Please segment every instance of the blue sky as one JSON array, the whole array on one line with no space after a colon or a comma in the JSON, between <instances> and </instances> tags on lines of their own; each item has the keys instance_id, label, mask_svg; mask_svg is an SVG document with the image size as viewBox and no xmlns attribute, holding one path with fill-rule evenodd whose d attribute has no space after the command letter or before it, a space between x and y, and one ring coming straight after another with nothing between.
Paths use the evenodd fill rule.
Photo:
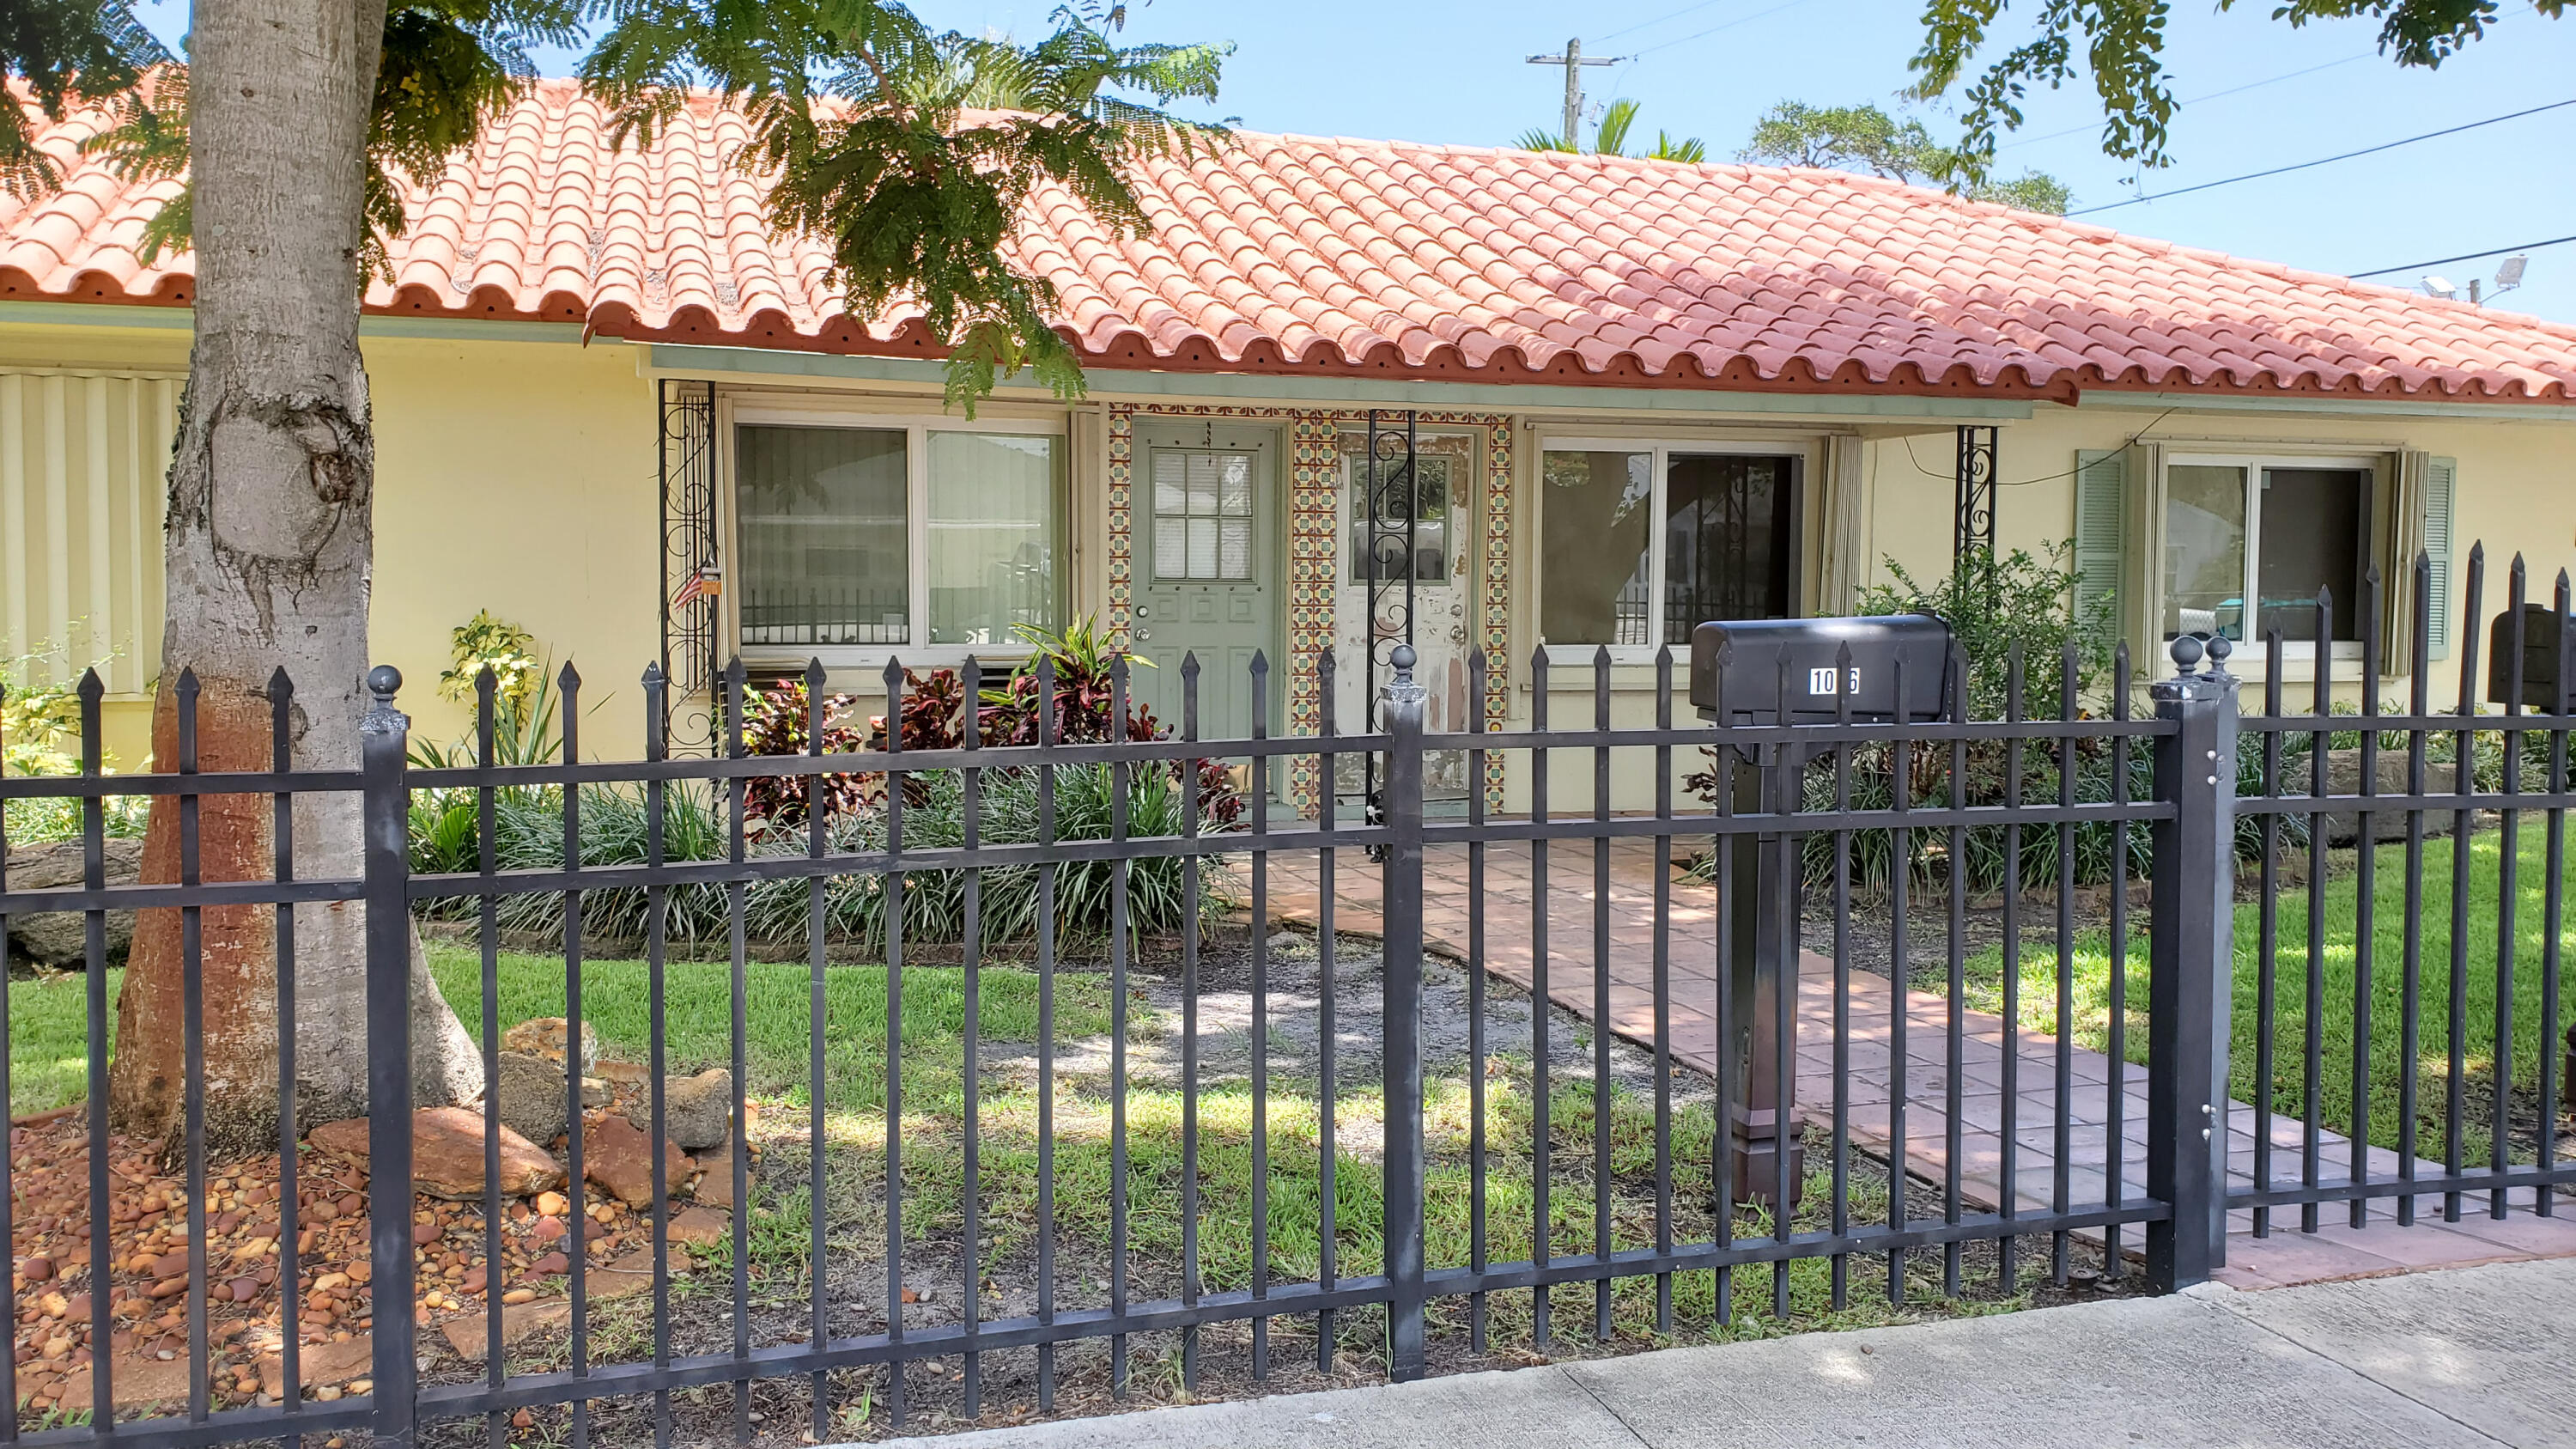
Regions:
<instances>
[{"instance_id":1,"label":"blue sky","mask_svg":"<svg viewBox=\"0 0 2576 1449\"><path fill-rule=\"evenodd\" d=\"M1916 0L1599 0L1571 7L1516 0L1298 0L1294 4L1154 0L1132 8L1131 36L1234 41L1220 115L1264 130L1493 145L1558 118L1563 72L1525 63L1526 56L1560 49L1575 19L1587 52L1635 58L1586 72L1593 104L1625 96L1642 103L1641 128L1704 137L1714 158L1729 157L1776 100L1894 105L1921 31ZM2404 70L2377 56L2370 22L2335 22L2296 30L2269 18L2270 0L2245 0L2232 12L2176 6L2166 65L2185 104L2174 125L2174 166L2142 178L2152 193L2335 154L2576 96L2576 20L2550 21L2514 0L2491 35L2436 71ZM2333 272L2356 272L2576 233L2576 106L2307 171L2103 212L2088 218L2130 232ZM2102 156L2089 87L2039 95L1999 158L2006 172L2036 166L2070 182L2078 209L2138 194L2132 167ZM1030 36L1043 31L1056 0L920 0L917 9L936 24ZM2533 252L2527 283L2498 306L2576 323L2576 244ZM174 36L185 25L182 3L145 7L154 27ZM2492 258L2437 269L2457 284L2495 271ZM1947 114L1922 111L1937 136L1954 133ZM547 55L549 71L568 70L572 55Z\"/></svg>"}]
</instances>

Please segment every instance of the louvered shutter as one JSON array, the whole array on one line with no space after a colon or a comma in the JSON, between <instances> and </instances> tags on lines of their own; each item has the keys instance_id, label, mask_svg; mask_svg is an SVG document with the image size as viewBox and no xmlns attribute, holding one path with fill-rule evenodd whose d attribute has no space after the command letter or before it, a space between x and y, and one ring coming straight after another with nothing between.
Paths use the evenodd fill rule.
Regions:
<instances>
[{"instance_id":1,"label":"louvered shutter","mask_svg":"<svg viewBox=\"0 0 2576 1449\"><path fill-rule=\"evenodd\" d=\"M2452 626L2456 605L2453 593L2453 523L2457 468L2456 459L2435 456L2427 460L2423 475L2421 535L2423 551L2429 562L2426 608L2428 616L2428 658L2438 660L2450 657Z\"/></svg>"},{"instance_id":2,"label":"louvered shutter","mask_svg":"<svg viewBox=\"0 0 2576 1449\"><path fill-rule=\"evenodd\" d=\"M2126 525L2125 464L2120 450L2083 450L2078 452L2075 476L2074 563L2078 578L2073 591L2077 619L2090 618L2112 607L2120 594Z\"/></svg>"},{"instance_id":3,"label":"louvered shutter","mask_svg":"<svg viewBox=\"0 0 2576 1449\"><path fill-rule=\"evenodd\" d=\"M177 376L63 369L0 369L0 663L38 654L23 668L27 683L68 683L94 663L111 695L139 696L158 670L162 622L162 517L166 474L182 381Z\"/></svg>"}]
</instances>

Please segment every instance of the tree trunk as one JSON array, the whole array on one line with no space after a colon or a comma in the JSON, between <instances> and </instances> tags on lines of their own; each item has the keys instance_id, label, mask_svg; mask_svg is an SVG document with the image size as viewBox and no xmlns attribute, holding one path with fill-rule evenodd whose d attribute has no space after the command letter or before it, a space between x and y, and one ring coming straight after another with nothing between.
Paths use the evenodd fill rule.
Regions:
<instances>
[{"instance_id":1,"label":"tree trunk","mask_svg":"<svg viewBox=\"0 0 2576 1449\"><path fill-rule=\"evenodd\" d=\"M191 136L197 290L191 372L170 474L166 542L167 611L154 728L156 770L177 767L176 685L183 668L199 678L198 766L206 771L268 768L272 755L270 677L282 668L294 684L292 759L299 769L355 769L367 654L373 456L368 391L357 343L365 150L385 0L201 0L193 15ZM279 1095L275 909L264 906L203 911L204 1097L210 1141L237 1146L272 1140ZM294 954L298 1114L309 1122L363 1111L366 1089L363 906L350 902L296 907ZM148 1137L170 1133L184 1106L181 922L173 909L142 912L121 998L110 1106L123 1129ZM474 1047L431 983L415 943L412 992L417 1074L423 1104L452 1102L478 1088ZM200 862L205 880L267 878L275 855L268 797L207 798L200 811ZM360 800L342 794L298 797L292 815L295 872L306 877L356 876L362 865ZM143 880L178 879L179 809L162 797L148 819Z\"/></svg>"}]
</instances>

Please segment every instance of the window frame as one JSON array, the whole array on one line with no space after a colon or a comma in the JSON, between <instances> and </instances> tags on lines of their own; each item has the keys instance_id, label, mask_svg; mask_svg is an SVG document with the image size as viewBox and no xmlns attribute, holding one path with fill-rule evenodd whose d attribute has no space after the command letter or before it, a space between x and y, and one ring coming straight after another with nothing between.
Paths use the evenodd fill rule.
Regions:
<instances>
[{"instance_id":1,"label":"window frame","mask_svg":"<svg viewBox=\"0 0 2576 1449\"><path fill-rule=\"evenodd\" d=\"M2359 473L2365 481L2358 524L2365 557L2375 556L2373 518L2380 481L2379 460L2366 455L2334 453L2185 451L2169 447L2164 455L2157 490L2157 537L2164 536L2164 511L2171 507L2171 470L2177 467L2224 467L2244 470L2247 497L2242 598L2258 599L2262 537L2260 479L2266 469L2332 470ZM2249 638L2233 642L2236 652L2230 663L2241 674L2260 673L2265 656L2264 639L2249 632ZM2157 645L2169 644L2175 636L2164 632L2164 558L2149 561L2155 572L2159 617L2152 623ZM2314 664L2317 650L2313 639L2295 639L2283 634L2282 660ZM2329 663L2359 662L2364 655L2361 640L2332 641ZM2358 599L2339 601L2339 608L2357 607Z\"/></svg>"},{"instance_id":2,"label":"window frame","mask_svg":"<svg viewBox=\"0 0 2576 1449\"><path fill-rule=\"evenodd\" d=\"M1813 482L1820 444L1813 438L1695 438L1665 434L1540 432L1533 455L1530 488L1533 544L1545 535L1546 514L1545 458L1550 451L1651 453L1648 542L1650 611L1648 625L1650 637L1662 638L1667 566L1669 462L1674 455L1776 457L1791 460L1791 509L1795 516L1789 550L1791 607L1802 615L1809 608L1807 559ZM1551 664L1590 665L1601 645L1590 643L1556 643L1540 639ZM1531 623L1534 634L1544 616L1544 592L1547 586L1543 547L1533 546ZM1609 645L1613 664L1651 664L1664 644Z\"/></svg>"},{"instance_id":3,"label":"window frame","mask_svg":"<svg viewBox=\"0 0 2576 1449\"><path fill-rule=\"evenodd\" d=\"M819 399L726 398L720 399L717 433L720 484L716 491L720 555L726 562L724 628L733 649L752 667L800 666L813 658L829 669L878 668L895 658L909 668L957 667L969 659L1012 661L1028 656L1029 648L1015 641L991 646L930 643L930 434L947 433L1052 437L1058 446L1056 554L1060 608L1069 616L1073 591L1072 443L1069 415L1024 416L986 415L973 420L907 407L897 410ZM740 619L741 577L739 474L736 455L739 429L745 425L895 432L905 434L907 601L910 640L901 645L743 645Z\"/></svg>"}]
</instances>

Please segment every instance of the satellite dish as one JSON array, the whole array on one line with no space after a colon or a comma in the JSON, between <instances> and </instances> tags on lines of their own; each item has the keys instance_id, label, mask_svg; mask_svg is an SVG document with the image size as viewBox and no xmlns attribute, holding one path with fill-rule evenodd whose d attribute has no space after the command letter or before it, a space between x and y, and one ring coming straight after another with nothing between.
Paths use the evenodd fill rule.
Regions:
<instances>
[{"instance_id":1,"label":"satellite dish","mask_svg":"<svg viewBox=\"0 0 2576 1449\"><path fill-rule=\"evenodd\" d=\"M2499 266L2494 278L2495 289L2500 292L2518 286L2522 283L2528 262L2528 255L2515 255L2505 259Z\"/></svg>"}]
</instances>

